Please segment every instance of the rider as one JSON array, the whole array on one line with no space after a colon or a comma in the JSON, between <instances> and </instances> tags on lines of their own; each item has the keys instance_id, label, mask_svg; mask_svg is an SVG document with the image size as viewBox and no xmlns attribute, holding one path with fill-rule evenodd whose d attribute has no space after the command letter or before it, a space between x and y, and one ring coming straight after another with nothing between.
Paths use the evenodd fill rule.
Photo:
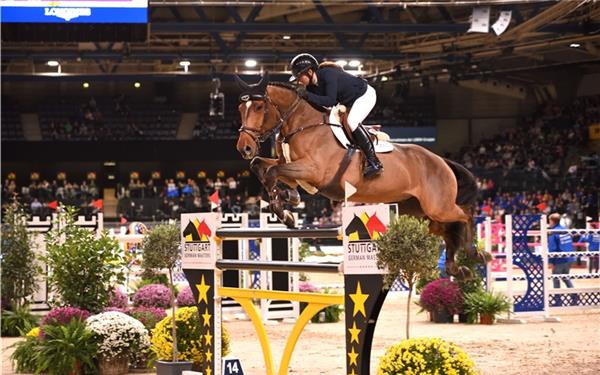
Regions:
<instances>
[{"instance_id":1,"label":"rider","mask_svg":"<svg viewBox=\"0 0 600 375\"><path fill-rule=\"evenodd\" d=\"M383 171L383 167L376 155L373 144L364 128L360 126L362 122L369 114L376 102L376 91L363 79L352 75L344 71L342 67L332 62L324 62L319 64L315 57L307 53L303 53L294 57L290 63L293 79L307 88L299 91L301 95L312 104L327 107L332 107L340 103L350 108L347 119L355 141L365 155L367 161L363 175L368 178L379 174Z\"/></svg>"}]
</instances>

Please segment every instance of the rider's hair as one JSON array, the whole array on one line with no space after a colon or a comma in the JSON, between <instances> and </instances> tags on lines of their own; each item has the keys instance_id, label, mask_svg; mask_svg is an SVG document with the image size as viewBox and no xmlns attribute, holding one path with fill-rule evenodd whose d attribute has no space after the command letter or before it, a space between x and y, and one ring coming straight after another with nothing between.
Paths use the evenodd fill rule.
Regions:
<instances>
[{"instance_id":1,"label":"rider's hair","mask_svg":"<svg viewBox=\"0 0 600 375\"><path fill-rule=\"evenodd\" d=\"M336 63L332 61L323 61L323 62L319 64L318 68L320 69L326 67L331 67L336 68L342 70L344 70L341 66Z\"/></svg>"}]
</instances>

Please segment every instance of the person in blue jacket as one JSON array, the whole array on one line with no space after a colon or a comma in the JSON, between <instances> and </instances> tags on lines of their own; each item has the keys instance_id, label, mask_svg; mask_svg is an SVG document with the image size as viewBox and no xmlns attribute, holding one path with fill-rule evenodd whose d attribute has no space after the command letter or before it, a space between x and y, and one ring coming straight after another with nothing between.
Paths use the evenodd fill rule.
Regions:
<instances>
[{"instance_id":1,"label":"person in blue jacket","mask_svg":"<svg viewBox=\"0 0 600 375\"><path fill-rule=\"evenodd\" d=\"M572 236L568 233L551 233L548 238L548 247L549 253L570 252L574 251L573 248L573 241ZM575 257L570 257L549 258L549 263L553 265L552 275L568 275L572 264L575 260ZM566 230L566 228L560 225L560 214L554 213L549 216L549 229L561 230ZM567 276L560 277L568 288L574 288L571 279ZM553 278L553 284L554 288L560 288L560 280L557 278Z\"/></svg>"},{"instance_id":2,"label":"person in blue jacket","mask_svg":"<svg viewBox=\"0 0 600 375\"><path fill-rule=\"evenodd\" d=\"M593 272L598 273L600 267L600 233L597 232L593 233L588 233L586 236L582 237L581 242L588 242L588 251L593 252L597 252L598 254L590 255L589 257L588 272L591 273Z\"/></svg>"},{"instance_id":3,"label":"person in blue jacket","mask_svg":"<svg viewBox=\"0 0 600 375\"><path fill-rule=\"evenodd\" d=\"M344 71L342 67L332 62L324 62L319 64L316 58L307 53L301 53L293 58L290 63L292 78L306 88L299 90L301 96L314 105L325 107L332 107L340 103L350 109L347 120L352 132L355 141L366 157L366 164L362 174L368 178L380 174L383 170L383 166L376 155L373 144L366 131L361 125L363 120L367 117L375 105L377 97L375 89L368 84L366 80L352 75Z\"/></svg>"}]
</instances>

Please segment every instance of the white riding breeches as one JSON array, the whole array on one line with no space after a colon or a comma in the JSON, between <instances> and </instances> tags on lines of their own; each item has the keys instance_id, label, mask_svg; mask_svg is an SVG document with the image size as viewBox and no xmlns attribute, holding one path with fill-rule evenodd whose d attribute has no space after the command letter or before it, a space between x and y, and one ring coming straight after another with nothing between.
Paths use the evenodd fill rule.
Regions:
<instances>
[{"instance_id":1,"label":"white riding breeches","mask_svg":"<svg viewBox=\"0 0 600 375\"><path fill-rule=\"evenodd\" d=\"M367 89L365 93L355 101L350 110L347 120L350 127L352 131L356 130L356 129L369 114L376 104L377 96L375 89L371 86L367 84Z\"/></svg>"}]
</instances>

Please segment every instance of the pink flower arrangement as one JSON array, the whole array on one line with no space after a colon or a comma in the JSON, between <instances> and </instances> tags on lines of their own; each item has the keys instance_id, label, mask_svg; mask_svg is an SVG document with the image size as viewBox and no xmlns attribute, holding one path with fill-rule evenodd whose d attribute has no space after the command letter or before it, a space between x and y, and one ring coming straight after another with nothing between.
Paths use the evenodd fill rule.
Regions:
<instances>
[{"instance_id":1,"label":"pink flower arrangement","mask_svg":"<svg viewBox=\"0 0 600 375\"><path fill-rule=\"evenodd\" d=\"M156 325L156 324L167 316L167 315L164 309L153 307L145 307L142 306L129 309L127 314L138 320L149 330L153 329Z\"/></svg>"},{"instance_id":2,"label":"pink flower arrangement","mask_svg":"<svg viewBox=\"0 0 600 375\"><path fill-rule=\"evenodd\" d=\"M42 320L40 326L49 325L65 325L69 323L72 319L77 319L81 321L85 321L91 314L86 310L81 309L76 307L60 307L51 310Z\"/></svg>"},{"instance_id":3,"label":"pink flower arrangement","mask_svg":"<svg viewBox=\"0 0 600 375\"><path fill-rule=\"evenodd\" d=\"M446 278L433 281L428 284L422 289L420 297L419 305L426 310L432 312L445 310L451 314L459 314L463 311L464 301L463 294L458 284Z\"/></svg>"},{"instance_id":4,"label":"pink flower arrangement","mask_svg":"<svg viewBox=\"0 0 600 375\"><path fill-rule=\"evenodd\" d=\"M301 281L300 283L299 281L299 291L302 292L318 292L320 289L312 283L306 282Z\"/></svg>"},{"instance_id":5,"label":"pink flower arrangement","mask_svg":"<svg viewBox=\"0 0 600 375\"><path fill-rule=\"evenodd\" d=\"M128 304L128 299L127 295L123 292L118 287L113 290L109 299L109 306L112 307L123 308L127 308Z\"/></svg>"},{"instance_id":6,"label":"pink flower arrangement","mask_svg":"<svg viewBox=\"0 0 600 375\"><path fill-rule=\"evenodd\" d=\"M171 302L172 294L171 289L164 285L160 284L150 284L141 288L134 294L133 299L134 306L159 307L166 308L170 306Z\"/></svg>"},{"instance_id":7,"label":"pink flower arrangement","mask_svg":"<svg viewBox=\"0 0 600 375\"><path fill-rule=\"evenodd\" d=\"M196 302L194 298L193 293L190 287L186 285L186 287L182 289L179 293L177 297L177 305L180 306L195 306Z\"/></svg>"}]
</instances>

